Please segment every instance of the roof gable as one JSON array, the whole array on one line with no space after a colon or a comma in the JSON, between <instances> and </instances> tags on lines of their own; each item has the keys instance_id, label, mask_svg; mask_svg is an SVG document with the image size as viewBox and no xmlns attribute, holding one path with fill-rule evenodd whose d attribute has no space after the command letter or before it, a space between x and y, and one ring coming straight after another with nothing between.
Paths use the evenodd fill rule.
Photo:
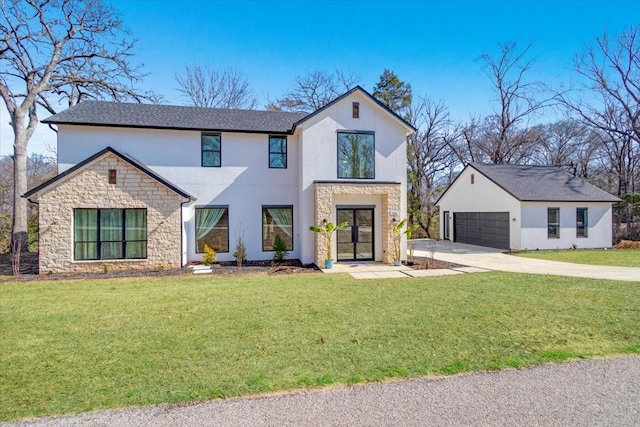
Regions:
<instances>
[{"instance_id":1,"label":"roof gable","mask_svg":"<svg viewBox=\"0 0 640 427\"><path fill-rule=\"evenodd\" d=\"M553 166L516 165L470 163L465 168L441 196L436 203L440 201L467 168L473 168L509 194L521 202L528 201L582 202L619 202L620 199L580 178L576 177L559 167Z\"/></svg>"},{"instance_id":2,"label":"roof gable","mask_svg":"<svg viewBox=\"0 0 640 427\"><path fill-rule=\"evenodd\" d=\"M336 98L324 106L302 118L293 124L293 131L298 126L340 102L354 93L358 92L365 96L369 100L395 119L404 127L412 133L416 131L415 127L391 110L385 105L361 87L357 86L340 96Z\"/></svg>"},{"instance_id":3,"label":"roof gable","mask_svg":"<svg viewBox=\"0 0 640 427\"><path fill-rule=\"evenodd\" d=\"M129 156L110 147L108 147L59 174L49 180L25 193L22 197L28 198L50 187L55 185L66 178L73 175L86 166L98 160L107 154L111 153L129 164L154 180L162 184L177 194L192 201L196 199L186 192L160 176L141 163Z\"/></svg>"}]
</instances>

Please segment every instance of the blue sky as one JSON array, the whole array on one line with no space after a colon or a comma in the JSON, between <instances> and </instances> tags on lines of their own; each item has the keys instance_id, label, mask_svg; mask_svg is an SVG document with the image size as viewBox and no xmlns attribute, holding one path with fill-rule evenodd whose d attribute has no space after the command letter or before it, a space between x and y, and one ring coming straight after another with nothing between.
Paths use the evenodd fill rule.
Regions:
<instances>
[{"instance_id":1,"label":"blue sky","mask_svg":"<svg viewBox=\"0 0 640 427\"><path fill-rule=\"evenodd\" d=\"M498 42L514 41L523 46L533 42L530 55L537 60L532 77L552 85L566 84L576 77L571 72L573 58L606 30L615 35L640 21L640 1L267 1L252 1L107 0L121 13L123 22L137 40L137 60L145 65L146 77L142 87L162 94L170 105L187 102L176 90L174 75L188 63L238 69L246 75L262 108L268 101L281 96L292 87L296 77L308 71L349 70L362 77L362 86L370 92L385 68L392 70L404 81L412 85L414 95L444 101L456 120L467 120L471 114L481 114L491 111L491 87L477 59L482 53L496 53ZM30 145L30 152L46 152L46 144L55 145L55 134L42 125ZM1 155L10 154L12 141L6 118L6 111L2 111Z\"/></svg>"}]
</instances>

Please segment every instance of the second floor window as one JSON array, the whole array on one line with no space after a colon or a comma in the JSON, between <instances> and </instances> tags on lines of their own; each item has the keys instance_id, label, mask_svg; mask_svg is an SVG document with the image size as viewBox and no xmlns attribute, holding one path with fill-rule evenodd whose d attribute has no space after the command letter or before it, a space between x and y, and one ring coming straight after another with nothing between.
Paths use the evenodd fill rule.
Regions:
<instances>
[{"instance_id":1,"label":"second floor window","mask_svg":"<svg viewBox=\"0 0 640 427\"><path fill-rule=\"evenodd\" d=\"M338 132L338 178L372 179L375 178L375 157L374 134L372 133Z\"/></svg>"},{"instance_id":2,"label":"second floor window","mask_svg":"<svg viewBox=\"0 0 640 427\"><path fill-rule=\"evenodd\" d=\"M287 136L269 136L269 168L287 168Z\"/></svg>"},{"instance_id":3,"label":"second floor window","mask_svg":"<svg viewBox=\"0 0 640 427\"><path fill-rule=\"evenodd\" d=\"M201 138L202 158L202 167L221 167L221 134L202 134Z\"/></svg>"}]
</instances>

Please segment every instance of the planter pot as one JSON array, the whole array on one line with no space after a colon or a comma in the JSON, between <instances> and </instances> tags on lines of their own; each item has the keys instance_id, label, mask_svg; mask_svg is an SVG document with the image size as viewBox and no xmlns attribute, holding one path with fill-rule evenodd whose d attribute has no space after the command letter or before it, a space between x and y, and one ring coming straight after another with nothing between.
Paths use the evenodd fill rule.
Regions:
<instances>
[{"instance_id":1,"label":"planter pot","mask_svg":"<svg viewBox=\"0 0 640 427\"><path fill-rule=\"evenodd\" d=\"M325 269L331 269L333 268L334 260L332 259L326 259L325 262Z\"/></svg>"},{"instance_id":2,"label":"planter pot","mask_svg":"<svg viewBox=\"0 0 640 427\"><path fill-rule=\"evenodd\" d=\"M394 260L394 264L392 265L396 266L400 266L402 265L402 261L400 260Z\"/></svg>"}]
</instances>

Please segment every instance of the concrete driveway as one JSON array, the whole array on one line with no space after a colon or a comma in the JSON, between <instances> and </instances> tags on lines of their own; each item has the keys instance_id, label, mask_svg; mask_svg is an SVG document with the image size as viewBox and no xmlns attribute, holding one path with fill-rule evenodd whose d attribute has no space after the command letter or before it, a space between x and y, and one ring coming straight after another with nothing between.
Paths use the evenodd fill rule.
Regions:
<instances>
[{"instance_id":1,"label":"concrete driveway","mask_svg":"<svg viewBox=\"0 0 640 427\"><path fill-rule=\"evenodd\" d=\"M640 281L640 267L622 267L589 265L534 259L516 256L505 253L500 249L490 248L446 241L435 241L428 239L416 239L415 256L428 256L431 246L435 243L435 259L491 270L521 273L540 274L576 277L628 281Z\"/></svg>"}]
</instances>

